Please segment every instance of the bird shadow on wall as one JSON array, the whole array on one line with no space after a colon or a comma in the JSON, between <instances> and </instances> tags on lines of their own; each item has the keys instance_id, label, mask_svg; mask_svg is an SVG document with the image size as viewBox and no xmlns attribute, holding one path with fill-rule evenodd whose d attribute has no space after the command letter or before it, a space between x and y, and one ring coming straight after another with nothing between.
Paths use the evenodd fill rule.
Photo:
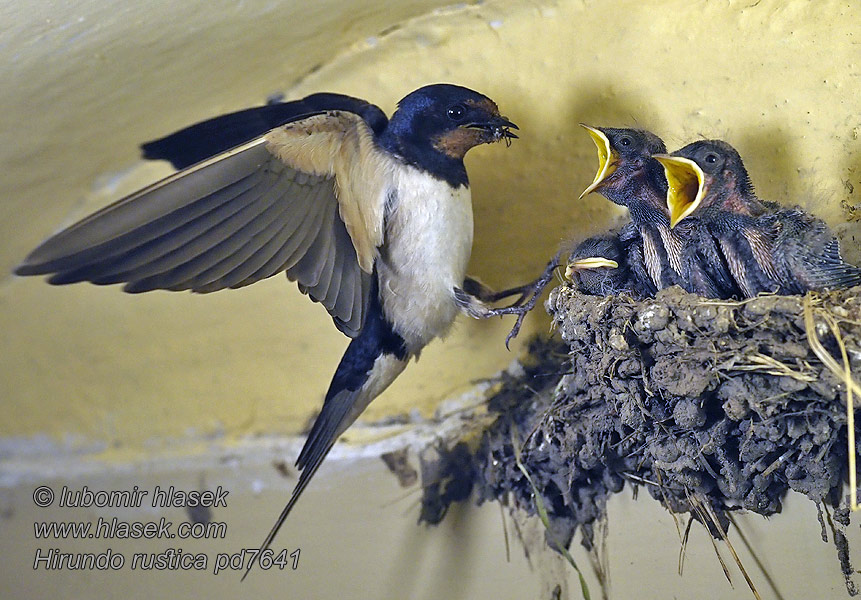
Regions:
<instances>
[{"instance_id":1,"label":"bird shadow on wall","mask_svg":"<svg viewBox=\"0 0 861 600\"><path fill-rule=\"evenodd\" d=\"M547 148L547 138L539 115L528 103L499 99L500 111L519 126L518 137L508 148L495 145L467 157L467 162L473 199L475 231L470 273L496 289L518 285L536 276L554 253L559 235L555 230L554 223L559 217L554 208L550 190L559 191L558 186L549 180L556 177L552 170L552 160Z\"/></svg>"},{"instance_id":2,"label":"bird shadow on wall","mask_svg":"<svg viewBox=\"0 0 861 600\"><path fill-rule=\"evenodd\" d=\"M411 598L436 597L431 590L425 595L421 587L419 578L404 574L415 574L417 565L422 565L421 570L438 581L445 577L453 581L465 581L469 579L475 562L474 546L482 541L473 507L468 503L458 502L451 505L445 519L434 527L425 527L419 535L408 529L403 530L407 533L398 543L399 548L397 560L389 566L389 576L385 578L390 590L384 597L398 598ZM444 546L445 552L434 555L430 550L433 537Z\"/></svg>"},{"instance_id":3,"label":"bird shadow on wall","mask_svg":"<svg viewBox=\"0 0 861 600\"><path fill-rule=\"evenodd\" d=\"M754 129L743 129L735 126L726 136L726 140L737 149L743 160L758 196L763 199L778 202L786 206L802 205L805 209L816 213L816 207L804 203L805 189L815 186L815 181L809 172L801 162L800 154L792 137L786 133L786 128L774 123L767 126Z\"/></svg>"}]
</instances>

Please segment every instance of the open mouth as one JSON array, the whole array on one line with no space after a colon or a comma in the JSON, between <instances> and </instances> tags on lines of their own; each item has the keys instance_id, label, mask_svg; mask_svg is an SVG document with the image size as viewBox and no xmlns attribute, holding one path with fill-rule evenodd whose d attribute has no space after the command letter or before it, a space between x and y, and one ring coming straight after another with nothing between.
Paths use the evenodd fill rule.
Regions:
<instances>
[{"instance_id":1,"label":"open mouth","mask_svg":"<svg viewBox=\"0 0 861 600\"><path fill-rule=\"evenodd\" d=\"M599 164L596 175L592 183L583 191L579 197L581 199L598 188L617 168L617 161L618 157L612 149L610 145L610 141L604 133L597 129L581 123L580 125L587 130L597 147Z\"/></svg>"},{"instance_id":2,"label":"open mouth","mask_svg":"<svg viewBox=\"0 0 861 600\"><path fill-rule=\"evenodd\" d=\"M586 258L580 259L571 262L566 266L565 277L570 280L575 272L586 269L607 268L618 268L618 264L616 261L602 257L590 257Z\"/></svg>"},{"instance_id":3,"label":"open mouth","mask_svg":"<svg viewBox=\"0 0 861 600\"><path fill-rule=\"evenodd\" d=\"M668 155L653 155L663 165L668 183L667 202L671 228L675 227L678 223L692 214L701 205L704 189L704 174L701 168L692 160L685 158Z\"/></svg>"}]
</instances>

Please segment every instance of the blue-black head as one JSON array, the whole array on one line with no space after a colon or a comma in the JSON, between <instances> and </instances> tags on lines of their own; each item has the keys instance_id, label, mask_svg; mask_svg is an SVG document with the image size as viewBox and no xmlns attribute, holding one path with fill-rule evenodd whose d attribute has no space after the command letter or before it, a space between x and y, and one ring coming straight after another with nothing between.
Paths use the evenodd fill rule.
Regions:
<instances>
[{"instance_id":1,"label":"blue-black head","mask_svg":"<svg viewBox=\"0 0 861 600\"><path fill-rule=\"evenodd\" d=\"M495 102L486 96L464 87L448 84L434 84L417 89L402 99L380 139L382 145L403 158L406 162L456 184L466 184L466 176L462 161L468 150L478 145L504 140L508 143L517 136L510 130L517 129L516 125L501 115Z\"/></svg>"}]
</instances>

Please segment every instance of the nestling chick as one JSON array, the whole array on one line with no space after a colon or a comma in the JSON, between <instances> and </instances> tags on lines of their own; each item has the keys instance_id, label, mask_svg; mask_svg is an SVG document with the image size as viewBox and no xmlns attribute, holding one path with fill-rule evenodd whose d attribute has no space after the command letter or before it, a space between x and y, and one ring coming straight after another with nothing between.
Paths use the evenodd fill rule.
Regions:
<instances>
[{"instance_id":1,"label":"nestling chick","mask_svg":"<svg viewBox=\"0 0 861 600\"><path fill-rule=\"evenodd\" d=\"M861 269L842 261L838 241L823 222L799 209L782 208L779 204L760 200L755 194L749 176L737 151L723 140L704 140L692 143L669 155L655 156L664 166L668 183L667 203L672 228L688 220L702 222L717 241L733 278L744 297L751 297L760 292L795 294L813 290L861 285Z\"/></svg>"},{"instance_id":2,"label":"nestling chick","mask_svg":"<svg viewBox=\"0 0 861 600\"><path fill-rule=\"evenodd\" d=\"M643 262L655 289L662 289L676 284L691 292L707 297L727 298L735 295L735 287L725 266L720 262L717 247L700 224L690 223L675 230L671 227L666 205L667 185L662 166L653 156L667 151L664 142L653 133L638 129L595 128L584 125L598 148L599 168L594 181L580 196L596 190L614 203L628 207L632 221L642 239ZM632 261L631 270L638 266Z\"/></svg>"},{"instance_id":3,"label":"nestling chick","mask_svg":"<svg viewBox=\"0 0 861 600\"><path fill-rule=\"evenodd\" d=\"M568 253L568 260L565 275L582 293L605 296L626 293L635 297L652 296L656 291L643 266L642 241L635 226L630 222L622 230L586 239L580 243Z\"/></svg>"},{"instance_id":4,"label":"nestling chick","mask_svg":"<svg viewBox=\"0 0 861 600\"><path fill-rule=\"evenodd\" d=\"M662 140L648 131L632 129L593 127L581 124L590 135L598 150L599 166L594 181L581 193L580 199L595 190L615 204L627 207L642 240L645 265L655 287L659 289L680 283L682 242L671 232L665 206L666 184L660 164L651 158L654 153L666 153L666 148Z\"/></svg>"}]
</instances>

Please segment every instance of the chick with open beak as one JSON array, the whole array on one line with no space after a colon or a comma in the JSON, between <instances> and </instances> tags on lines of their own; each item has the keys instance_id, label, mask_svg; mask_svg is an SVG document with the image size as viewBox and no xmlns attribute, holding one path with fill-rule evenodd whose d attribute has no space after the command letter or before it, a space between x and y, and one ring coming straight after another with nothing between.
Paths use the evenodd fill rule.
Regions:
<instances>
[{"instance_id":1,"label":"chick with open beak","mask_svg":"<svg viewBox=\"0 0 861 600\"><path fill-rule=\"evenodd\" d=\"M666 183L661 165L651 157L654 153L666 153L666 147L659 137L648 131L633 129L594 127L582 124L597 147L599 166L593 182L581 193L580 198L594 191L599 193L615 204L627 207L632 221L642 241L645 268L655 288L660 289L682 283L682 260L683 240L671 231L665 205Z\"/></svg>"},{"instance_id":2,"label":"chick with open beak","mask_svg":"<svg viewBox=\"0 0 861 600\"><path fill-rule=\"evenodd\" d=\"M803 293L809 290L845 287L861 284L861 270L843 261L837 240L823 222L799 209L787 209L776 203L758 199L739 153L722 140L701 140L688 145L670 155L659 155L655 157L664 167L668 183L666 201L672 227L676 228L687 223L700 223L712 238L717 240L722 258L743 297L751 297L760 292L775 292L785 294Z\"/></svg>"}]
</instances>

